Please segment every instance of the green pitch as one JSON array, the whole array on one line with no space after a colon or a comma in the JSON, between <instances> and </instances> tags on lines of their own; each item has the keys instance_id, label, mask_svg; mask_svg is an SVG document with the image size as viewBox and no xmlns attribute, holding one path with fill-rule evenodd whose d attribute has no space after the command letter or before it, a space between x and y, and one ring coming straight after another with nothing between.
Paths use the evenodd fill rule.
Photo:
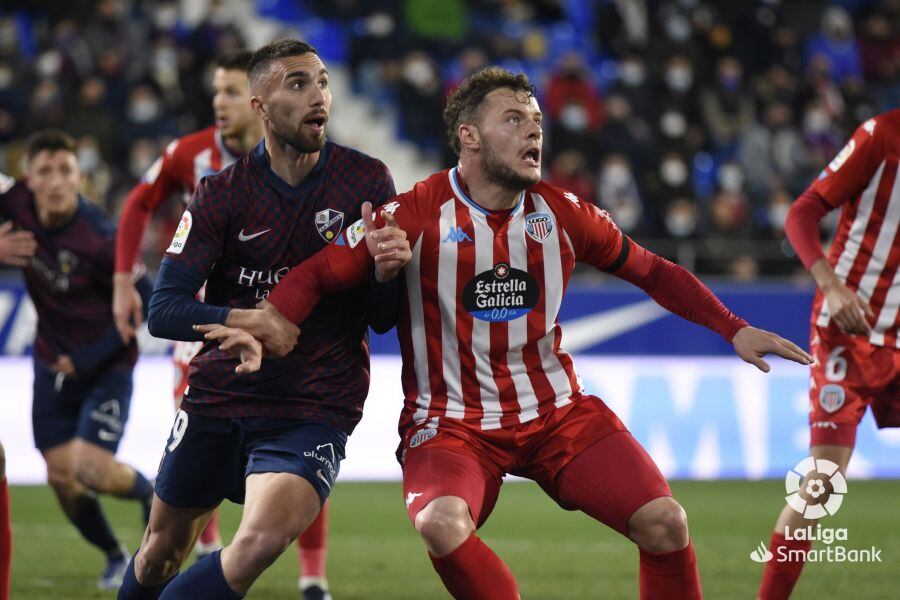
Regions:
<instances>
[{"instance_id":1,"label":"green pitch","mask_svg":"<svg viewBox=\"0 0 900 600\"><path fill-rule=\"evenodd\" d=\"M562 511L533 484L514 483L505 485L495 512L480 534L506 560L518 578L524 599L552 600L637 598L637 551L630 542L583 515ZM333 495L328 571L335 600L388 600L448 598L431 568L423 546L407 520L398 484L338 484ZM674 493L687 510L707 599L753 599L762 567L749 559L750 552L762 541L768 544L769 532L782 503L783 483L775 481L751 482L723 481L715 482L674 482ZM64 520L48 487L16 487L11 490L14 537L12 599L52 599L115 598L115 593L94 590L94 583L103 565L100 555L79 538L75 530ZM852 481L842 509L822 525L848 528L848 548L881 547L882 564L808 564L794 597L799 600L898 598L900 557L900 481ZM293 546L262 576L248 597L259 599L298 598L296 553ZM141 534L137 506L117 501L104 501L117 532L133 550ZM238 507L226 503L222 512L223 535L233 532L239 517Z\"/></svg>"}]
</instances>

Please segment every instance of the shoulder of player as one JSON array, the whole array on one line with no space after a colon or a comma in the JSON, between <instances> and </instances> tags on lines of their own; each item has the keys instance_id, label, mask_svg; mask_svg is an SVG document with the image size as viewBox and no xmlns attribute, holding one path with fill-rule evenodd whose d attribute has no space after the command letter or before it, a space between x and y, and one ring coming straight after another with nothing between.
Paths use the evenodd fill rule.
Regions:
<instances>
[{"instance_id":1,"label":"shoulder of player","mask_svg":"<svg viewBox=\"0 0 900 600\"><path fill-rule=\"evenodd\" d=\"M354 148L332 142L328 142L328 150L329 154L328 161L330 165L342 165L351 167L355 170L362 172L369 172L375 174L389 174L389 170L386 164L382 161Z\"/></svg>"},{"instance_id":2,"label":"shoulder of player","mask_svg":"<svg viewBox=\"0 0 900 600\"><path fill-rule=\"evenodd\" d=\"M859 129L867 133L874 138L884 140L895 145L895 150L900 144L900 109L895 109L878 115L866 121L860 125Z\"/></svg>"},{"instance_id":3,"label":"shoulder of player","mask_svg":"<svg viewBox=\"0 0 900 600\"><path fill-rule=\"evenodd\" d=\"M212 148L215 144L215 135L216 129L213 125L206 128L173 140L166 148L165 154L171 161L193 160L194 156L205 148Z\"/></svg>"},{"instance_id":4,"label":"shoulder of player","mask_svg":"<svg viewBox=\"0 0 900 600\"><path fill-rule=\"evenodd\" d=\"M76 218L85 223L89 229L106 238L112 238L115 234L116 226L104 210L93 202L83 196L79 196L79 213Z\"/></svg>"},{"instance_id":5,"label":"shoulder of player","mask_svg":"<svg viewBox=\"0 0 900 600\"><path fill-rule=\"evenodd\" d=\"M586 209L593 204L583 200L570 191L559 187L549 183L541 179L538 183L526 190L526 194L538 194L550 207L553 211L571 212Z\"/></svg>"}]
</instances>

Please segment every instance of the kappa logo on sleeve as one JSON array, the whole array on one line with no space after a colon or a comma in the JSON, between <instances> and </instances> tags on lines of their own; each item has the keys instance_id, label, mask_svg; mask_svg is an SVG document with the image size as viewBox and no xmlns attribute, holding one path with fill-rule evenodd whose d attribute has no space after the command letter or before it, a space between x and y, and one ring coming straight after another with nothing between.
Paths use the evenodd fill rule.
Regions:
<instances>
[{"instance_id":1,"label":"kappa logo on sleeve","mask_svg":"<svg viewBox=\"0 0 900 600\"><path fill-rule=\"evenodd\" d=\"M192 226L192 216L190 212L186 210L182 216L177 229L174 235L170 245L166 252L173 254L180 254L183 250Z\"/></svg>"}]
</instances>

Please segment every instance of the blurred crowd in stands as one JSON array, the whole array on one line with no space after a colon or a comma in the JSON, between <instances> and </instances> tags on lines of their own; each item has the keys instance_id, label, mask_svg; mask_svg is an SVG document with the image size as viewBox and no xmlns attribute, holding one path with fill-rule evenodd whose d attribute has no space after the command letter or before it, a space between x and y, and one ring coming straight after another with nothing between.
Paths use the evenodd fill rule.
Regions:
<instances>
[{"instance_id":1,"label":"blurred crowd in stands","mask_svg":"<svg viewBox=\"0 0 900 600\"><path fill-rule=\"evenodd\" d=\"M536 84L545 118L544 177L609 210L622 229L659 252L704 272L751 280L761 275L787 275L799 268L781 230L790 202L821 170L856 125L875 114L900 105L900 0L313 0L257 0L255 13L299 28L329 62L349 65L355 92L371 100L373 120L396 114L399 137L413 142L424 157L447 167L453 160L444 142L441 112L447 95L465 75L491 63L527 73ZM245 45L240 21L228 0L207 0L206 18L188 24L177 1L75 0L33 12L0 9L0 171L16 173L22 138L39 127L60 126L79 137L79 159L90 178L86 193L115 213L123 195L172 138L211 124L209 60L218 52Z\"/></svg>"}]
</instances>

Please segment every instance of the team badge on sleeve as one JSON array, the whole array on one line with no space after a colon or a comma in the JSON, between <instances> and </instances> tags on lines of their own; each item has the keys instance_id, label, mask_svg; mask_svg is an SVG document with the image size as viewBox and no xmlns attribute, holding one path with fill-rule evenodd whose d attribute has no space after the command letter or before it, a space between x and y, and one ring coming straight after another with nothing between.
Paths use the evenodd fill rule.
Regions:
<instances>
[{"instance_id":1,"label":"team badge on sleeve","mask_svg":"<svg viewBox=\"0 0 900 600\"><path fill-rule=\"evenodd\" d=\"M186 210L182 216L177 229L169 246L166 252L174 254L180 254L183 250L192 226L192 216L190 212Z\"/></svg>"},{"instance_id":2,"label":"team badge on sleeve","mask_svg":"<svg viewBox=\"0 0 900 600\"><path fill-rule=\"evenodd\" d=\"M525 217L525 228L526 232L531 238L540 243L544 242L550 234L553 228L553 220L549 213L539 212L541 213L531 213Z\"/></svg>"},{"instance_id":3,"label":"team badge on sleeve","mask_svg":"<svg viewBox=\"0 0 900 600\"><path fill-rule=\"evenodd\" d=\"M315 225L318 232L323 239L328 243L332 243L341 231L345 213L331 209L326 209L315 213Z\"/></svg>"},{"instance_id":4,"label":"team badge on sleeve","mask_svg":"<svg viewBox=\"0 0 900 600\"><path fill-rule=\"evenodd\" d=\"M834 413L843 406L845 399L845 390L841 385L835 384L827 384L822 387L819 400L822 409L829 413Z\"/></svg>"}]
</instances>

